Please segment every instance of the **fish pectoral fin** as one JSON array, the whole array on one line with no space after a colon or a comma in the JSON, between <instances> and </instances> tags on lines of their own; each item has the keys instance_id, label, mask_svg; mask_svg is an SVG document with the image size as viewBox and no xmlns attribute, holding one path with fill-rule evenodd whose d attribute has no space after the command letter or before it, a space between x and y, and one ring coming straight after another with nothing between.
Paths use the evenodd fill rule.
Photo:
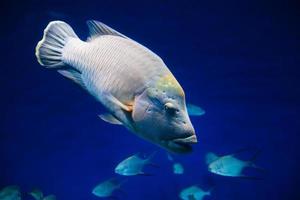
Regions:
<instances>
[{"instance_id":1,"label":"fish pectoral fin","mask_svg":"<svg viewBox=\"0 0 300 200\"><path fill-rule=\"evenodd\" d=\"M118 100L118 99L111 94L107 92L102 92L100 96L101 96L101 99L100 100L114 117L118 119L118 121L119 121L128 128L133 130L134 129L132 125L131 117L132 113L132 106L127 105Z\"/></svg>"},{"instance_id":2,"label":"fish pectoral fin","mask_svg":"<svg viewBox=\"0 0 300 200\"><path fill-rule=\"evenodd\" d=\"M124 104L115 97L113 95L109 95L107 96L111 102L118 106L123 110L128 112L132 112L133 108L131 105L126 105Z\"/></svg>"},{"instance_id":3,"label":"fish pectoral fin","mask_svg":"<svg viewBox=\"0 0 300 200\"><path fill-rule=\"evenodd\" d=\"M100 119L101 118L103 121L113 124L118 125L122 125L122 122L121 122L116 118L112 115L108 113L104 113L106 114L102 114L98 115Z\"/></svg>"},{"instance_id":4,"label":"fish pectoral fin","mask_svg":"<svg viewBox=\"0 0 300 200\"><path fill-rule=\"evenodd\" d=\"M187 109L189 116L200 116L205 114L205 111L201 108L198 106L191 104L187 104Z\"/></svg>"}]
</instances>

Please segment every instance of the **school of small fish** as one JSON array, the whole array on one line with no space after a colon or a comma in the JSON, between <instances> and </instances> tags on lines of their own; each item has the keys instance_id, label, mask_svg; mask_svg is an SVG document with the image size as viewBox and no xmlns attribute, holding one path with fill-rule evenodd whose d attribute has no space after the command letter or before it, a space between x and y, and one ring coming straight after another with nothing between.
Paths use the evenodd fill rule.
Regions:
<instances>
[{"instance_id":1,"label":"school of small fish","mask_svg":"<svg viewBox=\"0 0 300 200\"><path fill-rule=\"evenodd\" d=\"M183 175L185 171L183 164L175 160L169 152L176 153L184 153L191 152L193 144L197 143L197 138L189 116L200 116L205 114L203 108L190 104L186 104L184 91L180 85L159 56L140 44L100 22L94 21L87 21L91 36L87 41L81 41L70 26L66 23L61 21L54 21L49 23L44 32L43 38L36 47L36 56L40 64L48 68L57 70L60 74L74 81L98 100L109 112L98 115L103 121L113 124L122 125L140 137L157 145L167 150L167 158L172 164L172 170L175 175ZM245 168L263 169L253 163L258 155L258 151L248 160L240 160L236 155L246 150L220 156L212 152L208 152L205 159L208 171L216 175L222 176L254 179L258 178L243 173ZM159 167L151 161L156 153L144 156L140 153L133 154L119 162L114 170L115 174L123 177L152 175L145 170L146 166ZM98 183L90 192L98 198L115 197L117 191L122 191L121 187L128 180L114 177ZM202 200L206 196L211 196L212 189L204 190L196 184L184 188L178 193L178 197L183 200ZM12 185L3 188L0 192L0 200L21 200L22 195L18 186ZM26 194L37 200L57 200L55 195L44 196L43 192L38 189L34 189Z\"/></svg>"}]
</instances>

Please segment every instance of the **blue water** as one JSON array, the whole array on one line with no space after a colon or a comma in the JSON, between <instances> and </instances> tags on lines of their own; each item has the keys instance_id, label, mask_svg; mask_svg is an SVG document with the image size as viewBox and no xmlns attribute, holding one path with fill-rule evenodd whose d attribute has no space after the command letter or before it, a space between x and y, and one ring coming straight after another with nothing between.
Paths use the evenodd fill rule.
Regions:
<instances>
[{"instance_id":1,"label":"blue water","mask_svg":"<svg viewBox=\"0 0 300 200\"><path fill-rule=\"evenodd\" d=\"M300 101L299 76L300 53L299 4L285 1L177 1L164 0L145 3L141 1L113 1L89 0L77 2L59 0L32 1L12 1L1 6L1 68L0 83L1 87L0 154L0 187L13 184L19 185L23 192L28 192L33 187L39 187L47 194L55 194L59 200L92 200L98 198L91 194L92 188L98 183L115 175L112 170L123 159L137 152L148 153L159 150L153 161L161 168L146 168L153 176L144 176L130 177L122 187L123 192L116 193L119 199L142 200L177 199L181 189L190 185L197 184L204 189L214 188L211 196L205 199L231 200L300 199L299 191L300 177L299 125ZM181 162L185 169L184 175L173 175L171 163L163 150L137 137L122 127L108 124L100 120L96 115L104 112L103 107L78 86L52 70L45 69L37 63L34 53L35 44L41 39L43 30L48 22L56 19L67 21L83 40L87 37L88 33L85 21L91 19L99 20L146 46L162 57L168 66L185 90L187 101L200 106L207 112L204 116L192 119L199 141L192 154L173 156L176 161ZM246 180L217 176L208 172L204 160L205 154L210 151L221 155L231 153L244 147L263 150L255 162L266 170L263 180ZM31 197L24 195L25 200Z\"/></svg>"}]
</instances>

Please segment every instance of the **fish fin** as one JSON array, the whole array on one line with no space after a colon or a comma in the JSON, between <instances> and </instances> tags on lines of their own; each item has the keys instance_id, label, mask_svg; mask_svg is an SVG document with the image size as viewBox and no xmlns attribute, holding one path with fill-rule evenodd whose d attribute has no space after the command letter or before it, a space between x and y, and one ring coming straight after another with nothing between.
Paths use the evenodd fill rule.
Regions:
<instances>
[{"instance_id":1,"label":"fish fin","mask_svg":"<svg viewBox=\"0 0 300 200\"><path fill-rule=\"evenodd\" d=\"M169 161L174 161L174 159L169 152L166 152L167 158Z\"/></svg>"},{"instance_id":2,"label":"fish fin","mask_svg":"<svg viewBox=\"0 0 300 200\"><path fill-rule=\"evenodd\" d=\"M141 172L137 175L146 176L154 176L154 174L147 173L143 172Z\"/></svg>"},{"instance_id":3,"label":"fish fin","mask_svg":"<svg viewBox=\"0 0 300 200\"><path fill-rule=\"evenodd\" d=\"M205 114L205 111L201 108L198 106L191 104L187 104L187 109L189 116L200 116Z\"/></svg>"},{"instance_id":4,"label":"fish fin","mask_svg":"<svg viewBox=\"0 0 300 200\"><path fill-rule=\"evenodd\" d=\"M41 41L39 41L37 45L35 50L35 54L39 63L43 66L50 68L56 68L61 66L65 66L62 60L63 49L69 38L78 38L78 37L73 30L70 25L62 21L53 21L48 24L49 25L45 28L43 37Z\"/></svg>"},{"instance_id":5,"label":"fish fin","mask_svg":"<svg viewBox=\"0 0 300 200\"><path fill-rule=\"evenodd\" d=\"M85 23L87 23L89 29L90 37L89 36L88 40L91 40L97 37L104 35L112 35L122 37L128 39L126 36L120 33L113 29L101 22L94 20L89 20Z\"/></svg>"},{"instance_id":6,"label":"fish fin","mask_svg":"<svg viewBox=\"0 0 300 200\"><path fill-rule=\"evenodd\" d=\"M250 176L245 175L241 175L237 177L239 178L253 180L263 180L263 178L262 177Z\"/></svg>"},{"instance_id":7,"label":"fish fin","mask_svg":"<svg viewBox=\"0 0 300 200\"><path fill-rule=\"evenodd\" d=\"M209 164L217 160L218 158L219 160L219 156L218 156L215 154L211 152L208 152L206 155L205 162L206 160L206 164Z\"/></svg>"},{"instance_id":8,"label":"fish fin","mask_svg":"<svg viewBox=\"0 0 300 200\"><path fill-rule=\"evenodd\" d=\"M224 156L236 156L238 154L251 151L251 148L247 147L239 149L238 150L230 154ZM223 155L222 157L224 157Z\"/></svg>"},{"instance_id":9,"label":"fish fin","mask_svg":"<svg viewBox=\"0 0 300 200\"><path fill-rule=\"evenodd\" d=\"M113 124L118 125L122 125L122 122L121 122L112 115L108 113L103 114L98 115L103 121Z\"/></svg>"},{"instance_id":10,"label":"fish fin","mask_svg":"<svg viewBox=\"0 0 300 200\"><path fill-rule=\"evenodd\" d=\"M111 94L107 92L102 92L100 95L101 98L100 99L101 103L108 109L110 113L124 125L131 130L135 130L133 126L132 125L132 106L123 104L123 103L116 98Z\"/></svg>"},{"instance_id":11,"label":"fish fin","mask_svg":"<svg viewBox=\"0 0 300 200\"><path fill-rule=\"evenodd\" d=\"M145 164L150 164L151 163L151 159L156 155L157 151L152 152L148 157L147 157L145 161L147 163Z\"/></svg>"},{"instance_id":12,"label":"fish fin","mask_svg":"<svg viewBox=\"0 0 300 200\"><path fill-rule=\"evenodd\" d=\"M56 200L56 196L54 195L49 195L45 197L44 196L43 200Z\"/></svg>"},{"instance_id":13,"label":"fish fin","mask_svg":"<svg viewBox=\"0 0 300 200\"><path fill-rule=\"evenodd\" d=\"M81 73L76 70L70 69L63 70L61 69L62 70L58 70L56 71L65 77L70 79L81 86L83 89L87 89L86 88L85 84L82 79Z\"/></svg>"},{"instance_id":14,"label":"fish fin","mask_svg":"<svg viewBox=\"0 0 300 200\"><path fill-rule=\"evenodd\" d=\"M31 195L35 200L42 200L44 195L43 196L43 192L41 190L34 188L36 189L32 189L32 191L27 194Z\"/></svg>"},{"instance_id":15,"label":"fish fin","mask_svg":"<svg viewBox=\"0 0 300 200\"><path fill-rule=\"evenodd\" d=\"M126 105L121 102L116 98L112 95L110 94L111 95L107 95L107 98L113 103L118 106L123 110L128 112L132 112L132 106Z\"/></svg>"},{"instance_id":16,"label":"fish fin","mask_svg":"<svg viewBox=\"0 0 300 200\"><path fill-rule=\"evenodd\" d=\"M146 164L149 165L153 167L160 168L160 166L159 165L155 163L150 162Z\"/></svg>"},{"instance_id":17,"label":"fish fin","mask_svg":"<svg viewBox=\"0 0 300 200\"><path fill-rule=\"evenodd\" d=\"M188 200L195 200L197 199L193 196L195 195L190 194L192 195L188 195Z\"/></svg>"},{"instance_id":18,"label":"fish fin","mask_svg":"<svg viewBox=\"0 0 300 200\"><path fill-rule=\"evenodd\" d=\"M253 155L248 161L248 166L251 167L255 168L261 171L266 171L264 168L257 166L254 162L258 157L261 153L261 150L257 150L259 151L256 151Z\"/></svg>"}]
</instances>

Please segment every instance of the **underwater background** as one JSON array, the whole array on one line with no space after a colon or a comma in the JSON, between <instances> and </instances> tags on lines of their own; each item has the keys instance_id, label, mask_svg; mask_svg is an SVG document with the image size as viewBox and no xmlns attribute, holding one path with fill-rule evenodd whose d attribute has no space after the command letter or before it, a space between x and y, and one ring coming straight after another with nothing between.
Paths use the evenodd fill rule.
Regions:
<instances>
[{"instance_id":1,"label":"underwater background","mask_svg":"<svg viewBox=\"0 0 300 200\"><path fill-rule=\"evenodd\" d=\"M98 183L112 177L124 178L114 174L114 167L125 158L138 152L149 154L158 151L153 160L160 168L148 167L144 170L154 175L151 176L138 176L126 178L127 182L121 187L123 192L115 192L118 199L142 200L179 199L178 195L183 188L196 184L205 190L214 189L205 199L231 200L300 199L299 187L300 183L300 126L300 86L299 82L300 72L300 3L289 1L174 1L169 0L153 1L110 1L96 0L74 1L69 0L19 1L13 0L1 2L1 29L0 33L1 63L0 83L1 87L0 119L0 188L14 184L20 186L25 200L33 199L25 193L38 186L46 194L55 194L59 200L88 200L99 199L90 192ZM92 19L99 20L127 36L148 47L162 58L185 90L187 101L200 106L206 111L205 115L191 118L198 138L198 144L194 146L194 151L186 155L171 155L174 159L182 164L185 170L183 175L173 175L172 166L164 150L137 137L121 126L116 126L103 122L97 115L104 112L104 108L90 95L75 84L60 75L54 70L47 70L38 64L34 52L37 42L41 39L44 28L51 20L63 20L70 24L78 36L84 40L88 37L88 31L85 21ZM261 181L219 176L208 172L205 160L206 152L213 152L219 155L229 154L245 147L262 151L254 163L266 170Z\"/></svg>"}]
</instances>

